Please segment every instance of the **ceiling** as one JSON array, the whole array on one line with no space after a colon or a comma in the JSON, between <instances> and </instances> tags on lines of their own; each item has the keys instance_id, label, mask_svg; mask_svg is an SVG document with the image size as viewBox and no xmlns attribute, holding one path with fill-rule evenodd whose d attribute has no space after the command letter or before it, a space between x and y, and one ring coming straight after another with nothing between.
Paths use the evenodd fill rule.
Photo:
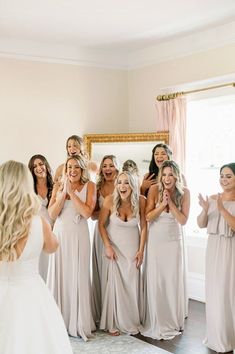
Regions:
<instances>
[{"instance_id":1,"label":"ceiling","mask_svg":"<svg viewBox=\"0 0 235 354\"><path fill-rule=\"evenodd\" d=\"M175 41L185 37L206 32L216 36L219 27L224 32L226 27L230 38L235 41L235 0L177 0L173 1L147 0L39 0L0 0L0 55L11 55L54 58L74 61L78 60L89 61L95 56L100 57L105 54L111 64L114 56L119 56L123 62L128 60L129 55L150 47L161 45L166 42Z\"/></svg>"}]
</instances>

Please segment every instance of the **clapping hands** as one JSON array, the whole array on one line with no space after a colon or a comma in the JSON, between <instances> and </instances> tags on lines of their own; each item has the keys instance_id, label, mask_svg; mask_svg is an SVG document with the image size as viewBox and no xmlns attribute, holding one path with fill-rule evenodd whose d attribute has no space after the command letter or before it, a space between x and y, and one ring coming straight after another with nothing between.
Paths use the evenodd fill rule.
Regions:
<instances>
[{"instance_id":1,"label":"clapping hands","mask_svg":"<svg viewBox=\"0 0 235 354\"><path fill-rule=\"evenodd\" d=\"M200 192L198 196L199 202L199 204L207 214L209 207L209 200L207 195L205 200Z\"/></svg>"},{"instance_id":2,"label":"clapping hands","mask_svg":"<svg viewBox=\"0 0 235 354\"><path fill-rule=\"evenodd\" d=\"M162 201L164 206L165 206L169 205L170 195L168 191L166 190L164 190L163 193L163 200Z\"/></svg>"}]
</instances>

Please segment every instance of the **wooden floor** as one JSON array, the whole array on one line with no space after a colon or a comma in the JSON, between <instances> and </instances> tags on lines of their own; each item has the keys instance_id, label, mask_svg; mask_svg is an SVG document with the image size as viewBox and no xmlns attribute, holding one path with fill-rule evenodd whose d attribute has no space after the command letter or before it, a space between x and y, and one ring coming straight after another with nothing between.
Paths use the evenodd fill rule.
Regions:
<instances>
[{"instance_id":1,"label":"wooden floor","mask_svg":"<svg viewBox=\"0 0 235 354\"><path fill-rule=\"evenodd\" d=\"M168 351L175 354L215 354L216 352L208 348L204 345L202 343L205 333L205 304L194 300L189 300L189 315L185 322L185 328L183 334L179 336L177 336L172 340L160 341L145 337L138 334L136 337L149 343L155 346L159 347Z\"/></svg>"}]
</instances>

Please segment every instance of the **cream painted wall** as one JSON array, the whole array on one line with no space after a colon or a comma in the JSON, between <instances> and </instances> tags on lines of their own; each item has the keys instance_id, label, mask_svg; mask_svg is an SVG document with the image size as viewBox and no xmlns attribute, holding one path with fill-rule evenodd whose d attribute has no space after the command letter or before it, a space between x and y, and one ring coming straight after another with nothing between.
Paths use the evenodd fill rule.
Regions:
<instances>
[{"instance_id":1,"label":"cream painted wall","mask_svg":"<svg viewBox=\"0 0 235 354\"><path fill-rule=\"evenodd\" d=\"M186 84L205 80L209 80L218 77L233 74L235 75L235 43L224 47L199 53L189 56L170 60L162 63L129 71L128 79L129 99L129 123L130 131L135 132L151 132L156 130L155 119L155 103L156 97L161 93L160 89L181 86L185 89Z\"/></svg>"},{"instance_id":2,"label":"cream painted wall","mask_svg":"<svg viewBox=\"0 0 235 354\"><path fill-rule=\"evenodd\" d=\"M38 153L44 154L48 159L53 169L66 158L65 145L67 137L73 134L82 135L88 133L106 133L127 132L129 128L128 121L128 107L127 72L120 70L103 69L70 65L0 58L0 95L1 99L0 110L0 121L1 125L0 136L0 162L9 159L16 159L27 163L31 155Z\"/></svg>"}]
</instances>

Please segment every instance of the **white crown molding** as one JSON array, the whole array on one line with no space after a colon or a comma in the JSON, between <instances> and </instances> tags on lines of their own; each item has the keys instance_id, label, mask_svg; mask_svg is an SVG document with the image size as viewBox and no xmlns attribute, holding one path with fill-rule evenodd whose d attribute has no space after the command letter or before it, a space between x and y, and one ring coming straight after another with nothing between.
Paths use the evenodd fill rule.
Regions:
<instances>
[{"instance_id":1,"label":"white crown molding","mask_svg":"<svg viewBox=\"0 0 235 354\"><path fill-rule=\"evenodd\" d=\"M157 45L149 47L139 50L129 51L117 49L111 50L92 49L83 47L76 47L71 45L61 44L52 44L33 41L19 40L7 38L0 38L0 56L3 57L27 60L68 64L84 66L99 67L112 69L131 70L171 60L177 58L186 56L205 51L222 47L226 45L235 43L235 21L203 31L199 31L192 34L174 38L159 42Z\"/></svg>"},{"instance_id":2,"label":"white crown molding","mask_svg":"<svg viewBox=\"0 0 235 354\"><path fill-rule=\"evenodd\" d=\"M74 65L103 68L118 69L127 70L127 53L119 53L119 55L114 51L98 50L81 47L76 47L71 45L59 44L55 44L25 40L18 40L14 39L0 38L0 57L11 58L25 60L57 63Z\"/></svg>"},{"instance_id":3,"label":"white crown molding","mask_svg":"<svg viewBox=\"0 0 235 354\"><path fill-rule=\"evenodd\" d=\"M167 61L177 58L183 57L213 49L219 48L229 44L235 43L235 21L223 25L203 31L199 31L192 34L179 37L163 42L159 43L158 45L146 48L132 53L128 55L129 63L129 69L135 69L156 64Z\"/></svg>"}]
</instances>

